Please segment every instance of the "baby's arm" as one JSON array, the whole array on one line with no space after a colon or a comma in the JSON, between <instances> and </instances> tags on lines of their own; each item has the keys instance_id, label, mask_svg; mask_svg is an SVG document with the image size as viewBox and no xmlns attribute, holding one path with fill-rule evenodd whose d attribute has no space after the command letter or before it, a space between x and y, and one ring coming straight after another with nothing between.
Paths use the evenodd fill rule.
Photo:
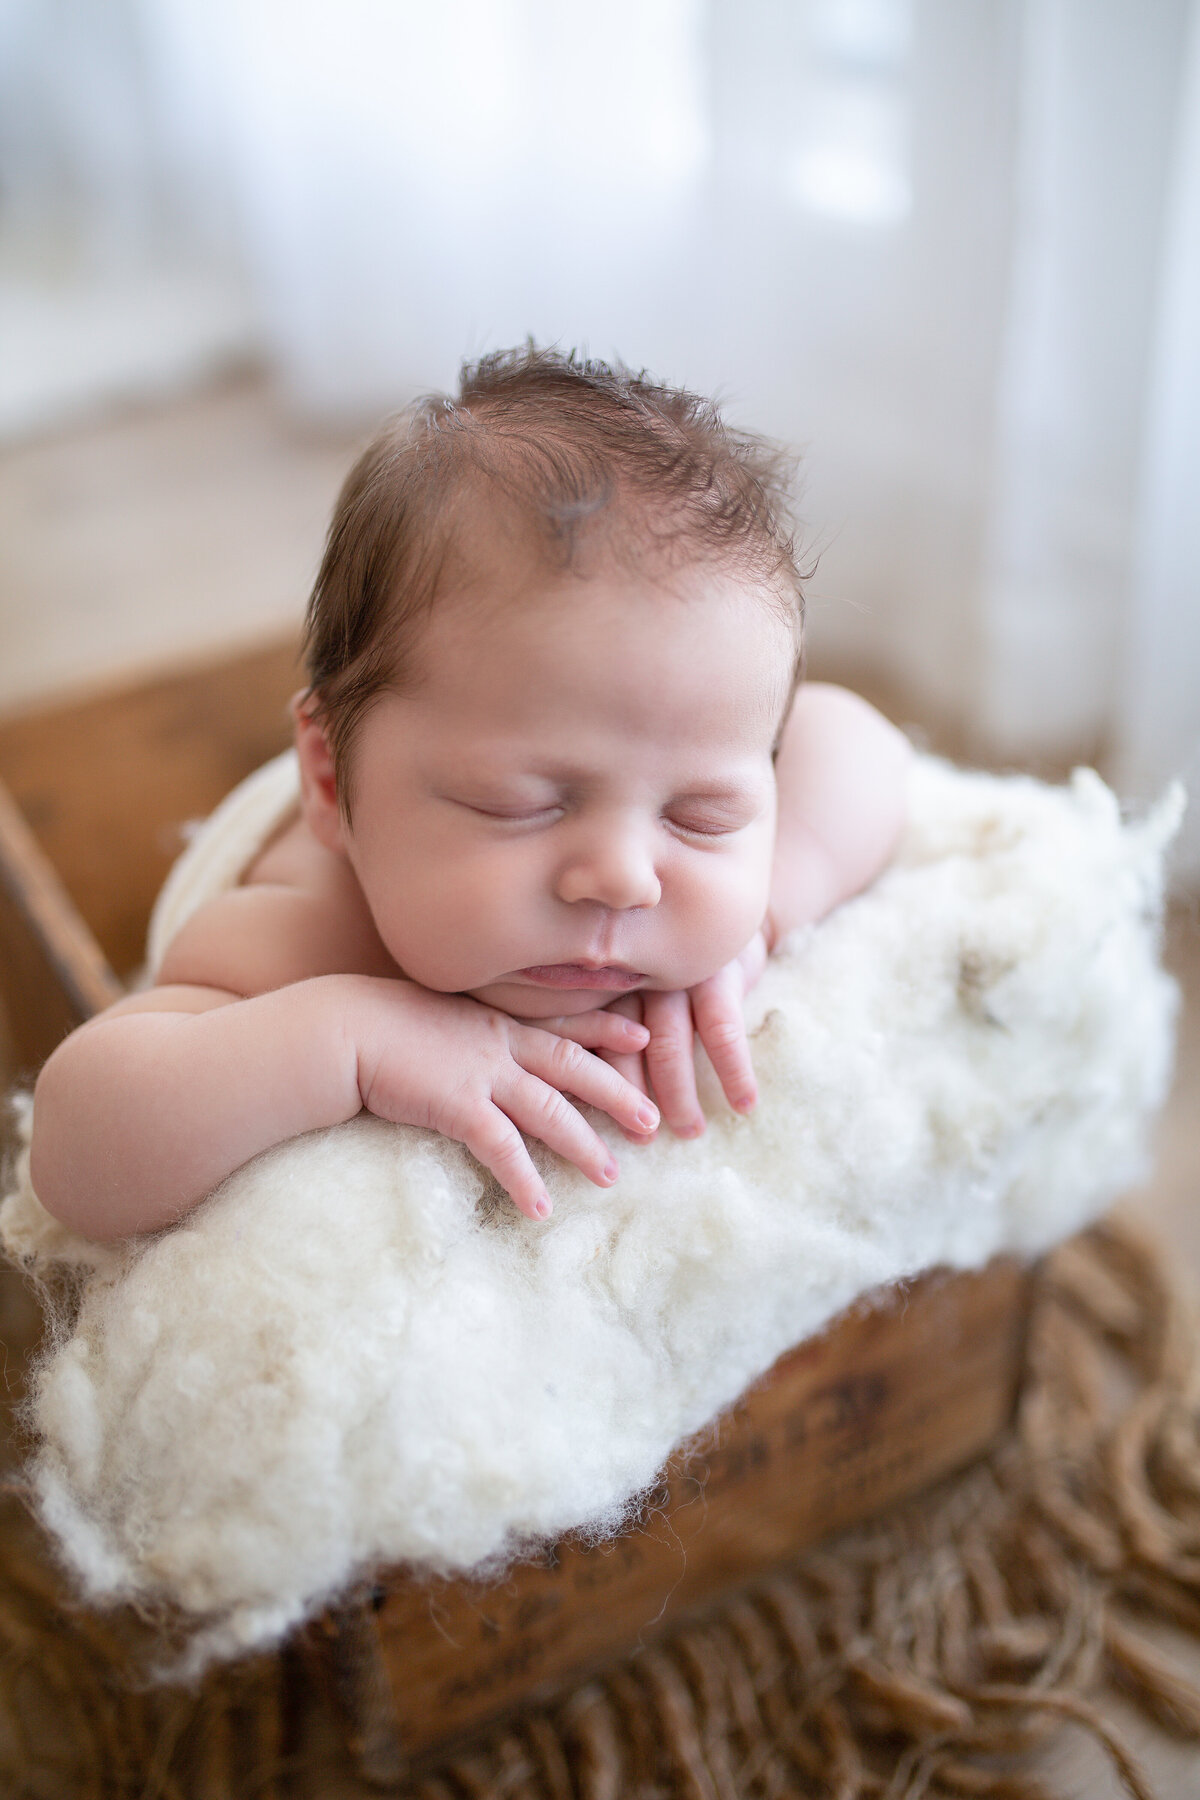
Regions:
<instances>
[{"instance_id":1,"label":"baby's arm","mask_svg":"<svg viewBox=\"0 0 1200 1800\"><path fill-rule=\"evenodd\" d=\"M817 921L867 885L883 870L893 853L906 820L906 788L911 752L907 739L874 708L850 691L824 683L800 688L782 735L776 766L778 813L775 855L768 912L761 931L734 962L687 993L644 993L625 1005L650 1028L650 1042L643 1055L618 1054L608 1059L632 1080L640 1080L656 1098L665 1121L678 1136L694 1137L705 1129L694 1077L693 1036L699 1035L731 1106L749 1112L758 1098L743 1017L743 999L761 973L767 955L790 931Z\"/></svg>"},{"instance_id":2,"label":"baby's arm","mask_svg":"<svg viewBox=\"0 0 1200 1800\"><path fill-rule=\"evenodd\" d=\"M783 733L776 764L778 818L773 876L766 929L769 950L792 930L820 919L844 900L861 891L885 868L895 849L906 820L906 792L911 750L906 738L873 707L850 691L827 684L811 684L800 688Z\"/></svg>"},{"instance_id":3,"label":"baby's arm","mask_svg":"<svg viewBox=\"0 0 1200 1800\"><path fill-rule=\"evenodd\" d=\"M608 1148L565 1097L567 1093L607 1111L623 1128L642 1133L658 1121L641 1093L586 1048L640 1049L647 1037L640 1026L601 1011L530 1027L469 999L432 993L406 980L327 973L247 995L202 980L179 981L124 1000L71 1035L48 1060L36 1087L31 1174L38 1197L62 1222L93 1238L112 1238L172 1223L253 1155L302 1132L345 1121L365 1108L392 1121L427 1127L464 1142L530 1216L546 1216L550 1203L519 1133L535 1135L601 1185L610 1185L617 1172ZM213 903L212 914L236 900L232 894ZM270 920L270 905L258 905L260 919Z\"/></svg>"}]
</instances>

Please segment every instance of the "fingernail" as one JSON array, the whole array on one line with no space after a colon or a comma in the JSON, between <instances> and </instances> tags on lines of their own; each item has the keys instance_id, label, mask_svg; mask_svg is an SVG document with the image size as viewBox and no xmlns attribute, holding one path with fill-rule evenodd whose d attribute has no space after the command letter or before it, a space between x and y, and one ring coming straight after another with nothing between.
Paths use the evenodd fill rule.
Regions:
<instances>
[{"instance_id":1,"label":"fingernail","mask_svg":"<svg viewBox=\"0 0 1200 1800\"><path fill-rule=\"evenodd\" d=\"M538 1218L547 1218L553 1212L552 1204L548 1197L543 1197L535 1203L535 1213Z\"/></svg>"},{"instance_id":2,"label":"fingernail","mask_svg":"<svg viewBox=\"0 0 1200 1800\"><path fill-rule=\"evenodd\" d=\"M695 1139L704 1133L705 1127L703 1120L696 1120L681 1126L677 1130L677 1136L686 1139Z\"/></svg>"},{"instance_id":3,"label":"fingernail","mask_svg":"<svg viewBox=\"0 0 1200 1800\"><path fill-rule=\"evenodd\" d=\"M756 1104L757 1099L756 1095L751 1094L739 1097L735 1103L735 1107L739 1112L746 1113L753 1109Z\"/></svg>"},{"instance_id":4,"label":"fingernail","mask_svg":"<svg viewBox=\"0 0 1200 1800\"><path fill-rule=\"evenodd\" d=\"M639 1108L636 1117L637 1122L644 1130L653 1130L659 1125L659 1113L653 1106L644 1106Z\"/></svg>"},{"instance_id":5,"label":"fingernail","mask_svg":"<svg viewBox=\"0 0 1200 1800\"><path fill-rule=\"evenodd\" d=\"M605 1165L602 1171L603 1178L608 1182L615 1182L619 1172L617 1163L614 1159L610 1159Z\"/></svg>"}]
</instances>

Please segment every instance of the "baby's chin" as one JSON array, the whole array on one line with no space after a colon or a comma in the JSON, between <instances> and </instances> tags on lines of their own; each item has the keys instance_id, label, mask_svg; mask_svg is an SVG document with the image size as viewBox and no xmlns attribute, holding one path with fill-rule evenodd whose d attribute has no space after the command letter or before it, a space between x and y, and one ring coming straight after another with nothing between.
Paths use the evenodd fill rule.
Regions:
<instances>
[{"instance_id":1,"label":"baby's chin","mask_svg":"<svg viewBox=\"0 0 1200 1800\"><path fill-rule=\"evenodd\" d=\"M599 989L561 989L509 981L501 981L468 991L468 996L519 1019L533 1021L550 1018L575 1016L602 1009L619 996L619 992Z\"/></svg>"}]
</instances>

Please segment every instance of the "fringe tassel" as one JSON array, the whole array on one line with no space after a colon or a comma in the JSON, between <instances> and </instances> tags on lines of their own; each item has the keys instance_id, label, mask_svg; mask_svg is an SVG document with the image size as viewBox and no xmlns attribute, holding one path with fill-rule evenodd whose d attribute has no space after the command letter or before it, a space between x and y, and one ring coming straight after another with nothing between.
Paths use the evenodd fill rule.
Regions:
<instances>
[{"instance_id":1,"label":"fringe tassel","mask_svg":"<svg viewBox=\"0 0 1200 1800\"><path fill-rule=\"evenodd\" d=\"M385 1792L409 1800L877 1800L1051 1800L1028 1762L1067 1726L1090 1734L1133 1800L1154 1800L1140 1767L1105 1715L1105 1695L1118 1687L1163 1729L1200 1745L1200 1691L1144 1628L1163 1624L1200 1638L1200 1337L1162 1258L1126 1224L1097 1226L1047 1259L1038 1285L1022 1399L1013 1430L989 1457L904 1509L846 1535L558 1700L509 1722L435 1769L401 1772L377 1746L354 1770L309 1632L280 1655L213 1674L198 1692L137 1691L121 1681L130 1649L117 1623L76 1611L64 1630L62 1590L39 1564L32 1526L12 1518L0 1569L0 1778L5 1794L99 1800L267 1800ZM356 1630L350 1609L324 1629Z\"/></svg>"}]
</instances>

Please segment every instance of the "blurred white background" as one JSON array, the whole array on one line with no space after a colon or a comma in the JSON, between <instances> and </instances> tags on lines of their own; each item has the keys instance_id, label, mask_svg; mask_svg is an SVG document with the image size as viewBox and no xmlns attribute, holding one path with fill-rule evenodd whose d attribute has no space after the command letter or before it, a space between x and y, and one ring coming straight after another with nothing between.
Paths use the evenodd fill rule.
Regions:
<instances>
[{"instance_id":1,"label":"blurred white background","mask_svg":"<svg viewBox=\"0 0 1200 1800\"><path fill-rule=\"evenodd\" d=\"M421 389L452 384L460 358L525 338L587 347L723 396L733 416L803 448L805 520L821 564L811 587L813 665L886 692L902 715L970 754L1038 766L1095 758L1132 798L1182 771L1200 788L1200 0L541 0L0 0L0 464L12 478L5 533L37 486L31 460L132 402L143 410L144 485L169 414L207 534L237 533L210 494L213 467L274 454L258 400L194 398L231 366L266 368L298 442L323 448L279 464L272 491L278 537L299 543L280 608L296 617L349 432ZM99 643L126 571L111 533L74 602L80 646ZM246 606L204 585L204 558L179 557L177 606L218 638ZM0 600L0 663L29 641L34 552L16 552ZM247 556L243 581L284 583ZM1196 808L1186 856L1200 873Z\"/></svg>"}]
</instances>

